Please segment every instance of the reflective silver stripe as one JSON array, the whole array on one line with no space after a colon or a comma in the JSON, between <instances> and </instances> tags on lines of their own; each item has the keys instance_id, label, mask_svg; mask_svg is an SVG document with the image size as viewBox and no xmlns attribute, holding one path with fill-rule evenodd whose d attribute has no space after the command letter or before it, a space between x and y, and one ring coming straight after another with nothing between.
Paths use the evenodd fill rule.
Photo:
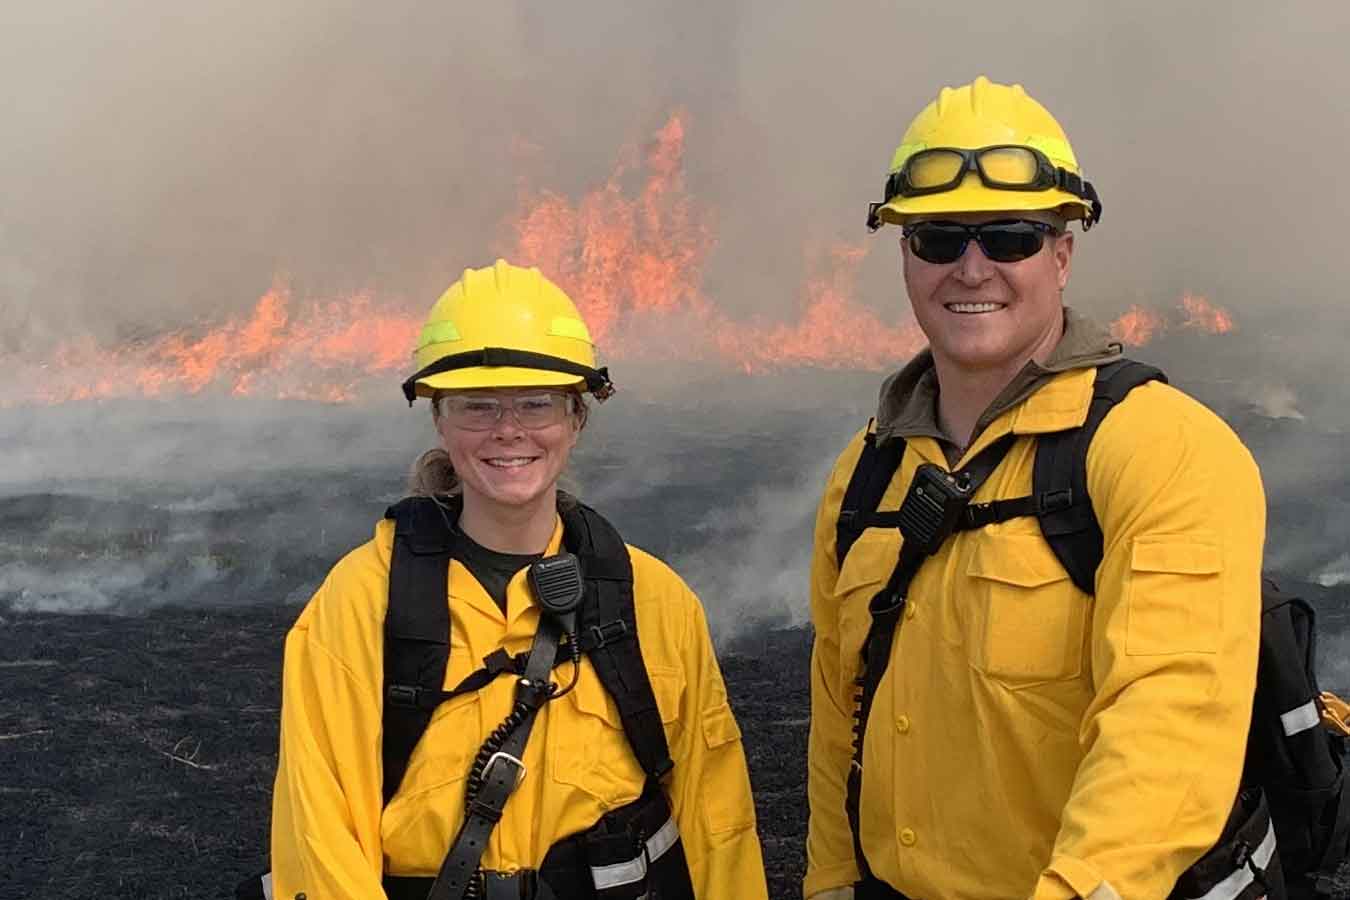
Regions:
<instances>
[{"instance_id":1,"label":"reflective silver stripe","mask_svg":"<svg viewBox=\"0 0 1350 900\"><path fill-rule=\"evenodd\" d=\"M273 900L273 882L270 870L261 877L263 895L268 900Z\"/></svg>"},{"instance_id":2,"label":"reflective silver stripe","mask_svg":"<svg viewBox=\"0 0 1350 900\"><path fill-rule=\"evenodd\" d=\"M647 876L649 860L653 861L660 858L678 842L679 838L678 828L672 817L645 842L645 852L632 860L598 867L591 867L593 882L597 892L642 881Z\"/></svg>"},{"instance_id":3,"label":"reflective silver stripe","mask_svg":"<svg viewBox=\"0 0 1350 900\"><path fill-rule=\"evenodd\" d=\"M625 885L639 882L645 878L648 870L648 865L645 854L629 861L591 868L594 886L597 891L606 890Z\"/></svg>"},{"instance_id":4,"label":"reflective silver stripe","mask_svg":"<svg viewBox=\"0 0 1350 900\"><path fill-rule=\"evenodd\" d=\"M655 834L646 840L647 854L649 859L654 861L663 855L679 841L679 834L677 826L672 816Z\"/></svg>"},{"instance_id":5,"label":"reflective silver stripe","mask_svg":"<svg viewBox=\"0 0 1350 900\"><path fill-rule=\"evenodd\" d=\"M1254 875L1248 865L1234 871L1198 900L1234 900L1250 885L1254 882ZM1251 860L1257 867L1263 870L1267 868L1276 848L1276 840L1272 822L1268 827L1265 837L1252 855Z\"/></svg>"},{"instance_id":6,"label":"reflective silver stripe","mask_svg":"<svg viewBox=\"0 0 1350 900\"><path fill-rule=\"evenodd\" d=\"M1321 717L1315 700L1311 700L1305 704L1281 715L1281 720L1286 736L1292 736L1303 731L1316 727L1320 723Z\"/></svg>"}]
</instances>

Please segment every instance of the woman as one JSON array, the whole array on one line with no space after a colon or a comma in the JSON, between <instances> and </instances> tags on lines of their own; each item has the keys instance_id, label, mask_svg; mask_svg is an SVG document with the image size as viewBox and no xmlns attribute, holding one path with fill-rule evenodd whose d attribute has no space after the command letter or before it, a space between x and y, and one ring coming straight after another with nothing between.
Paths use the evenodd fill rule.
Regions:
<instances>
[{"instance_id":1,"label":"woman","mask_svg":"<svg viewBox=\"0 0 1350 900\"><path fill-rule=\"evenodd\" d=\"M764 898L766 889L743 750L698 599L666 564L622 542L599 515L559 492L557 484L588 415L585 391L602 401L613 390L605 370L597 369L588 331L569 298L539 272L502 262L469 272L436 303L421 336L405 395L429 398L441 447L422 456L413 477L416 497L392 507L371 541L339 561L302 614L286 641L280 754L272 825L273 893L278 898L558 898Z\"/></svg>"}]
</instances>

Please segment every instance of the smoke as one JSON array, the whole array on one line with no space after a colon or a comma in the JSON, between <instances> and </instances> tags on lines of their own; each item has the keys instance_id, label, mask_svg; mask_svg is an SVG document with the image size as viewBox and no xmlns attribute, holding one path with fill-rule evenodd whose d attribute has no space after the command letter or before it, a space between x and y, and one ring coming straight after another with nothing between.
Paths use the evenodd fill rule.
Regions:
<instances>
[{"instance_id":1,"label":"smoke","mask_svg":"<svg viewBox=\"0 0 1350 900\"><path fill-rule=\"evenodd\" d=\"M1068 299L1077 308L1108 320L1134 304L1166 308L1192 290L1233 312L1239 332L1227 338L1188 336L1141 351L1234 422L1261 462L1272 504L1271 565L1330 578L1350 527L1350 489L1344 469L1346 355L1340 236L1321 213L1350 207L1350 184L1326 161L1350 141L1345 4L1316 0L1277 14L1252 0L1215 8L1164 2L1077 5L1032 17L1019 5L796 4L667 0L621 7L597 2L379 5L311 0L258 6L78 3L8 4L0 37L0 78L13 87L2 126L0 238L0 492L5 495L0 597L27 607L130 610L183 598L277 599L295 592L360 539L431 436L424 418L370 401L347 406L202 398L4 410L10 361L31 365L74 336L127 346L184 326L242 319L279 276L300 301L359 292L420 312L462 271L511 246L522 193L548 190L573 199L609 179L620 147L644 143L677 107L687 110L686 187L715 225L702 288L729 315L787 322L797 314L810 246L868 239L857 294L888 323L905 309L893 233L865 237L861 219L907 122L941 87L981 75L1022 83L1060 118L1106 207L1103 224L1079 241ZM632 365L585 439L575 470L585 498L614 516L629 537L675 561L722 622L755 612L796 622L802 614L806 535L823 468L870 411L879 376L728 378Z\"/></svg>"},{"instance_id":2,"label":"smoke","mask_svg":"<svg viewBox=\"0 0 1350 900\"><path fill-rule=\"evenodd\" d=\"M1343 84L1349 67L1338 43L1350 10L1328 0L1277 17L1253 0L1214 10L1162 2L1081 6L1028 20L1020 6L784 5L763 0L649 3L626 9L598 3L403 4L396 11L347 1L177 8L135 0L120 4L11 4L0 46L0 77L17 88L4 125L6 202L0 212L0 292L6 349L42 346L74 330L120 340L248 308L280 272L304 294L365 288L424 308L467 265L480 265L507 243L506 224L524 183L573 195L606 179L617 147L646 138L676 105L690 110L688 162L691 191L715 205L719 238L707 275L709 294L734 312L781 313L799 293L806 240L862 237L862 206L879 193L889 155L908 120L944 84L963 83L979 73L1022 82L1060 117L1107 205L1103 227L1083 242L1073 292L1076 305L1111 317L1139 299L1162 304L1193 288L1236 311L1241 322L1310 339L1342 302L1329 271L1339 249L1335 230L1306 227L1309 211L1345 208L1350 185L1326 167L1324 148L1344 145L1350 134ZM901 307L890 234L881 234L864 281L871 303Z\"/></svg>"}]
</instances>

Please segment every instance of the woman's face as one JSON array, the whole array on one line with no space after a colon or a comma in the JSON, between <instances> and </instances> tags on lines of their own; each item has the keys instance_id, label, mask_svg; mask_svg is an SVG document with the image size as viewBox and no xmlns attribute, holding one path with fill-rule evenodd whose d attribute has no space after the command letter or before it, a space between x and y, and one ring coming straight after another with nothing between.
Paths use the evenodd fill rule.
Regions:
<instances>
[{"instance_id":1,"label":"woman's face","mask_svg":"<svg viewBox=\"0 0 1350 900\"><path fill-rule=\"evenodd\" d=\"M525 388L495 389L447 392L440 401L436 425L443 446L461 482L466 502L516 508L529 506L553 492L578 437L580 426L575 395L563 389ZM553 403L551 413L545 406Z\"/></svg>"}]
</instances>

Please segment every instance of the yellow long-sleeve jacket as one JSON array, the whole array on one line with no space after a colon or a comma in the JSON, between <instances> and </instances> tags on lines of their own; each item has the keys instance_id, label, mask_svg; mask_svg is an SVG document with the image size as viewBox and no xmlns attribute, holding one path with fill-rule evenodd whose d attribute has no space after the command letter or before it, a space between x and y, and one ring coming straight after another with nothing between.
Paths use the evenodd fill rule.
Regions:
<instances>
[{"instance_id":1,"label":"yellow long-sleeve jacket","mask_svg":"<svg viewBox=\"0 0 1350 900\"><path fill-rule=\"evenodd\" d=\"M462 820L465 781L476 751L512 709L514 679L500 678L481 691L442 703L412 755L404 779L387 808L382 808L380 735L383 634L394 523L378 523L374 538L338 562L287 636L284 665L280 757L274 792L271 848L275 897L290 898L302 890L310 900L371 900L382 897L381 874L434 877ZM675 765L667 788L698 898L766 898L765 878L743 748L698 599L670 568L652 556L630 547L639 638ZM528 774L508 803L483 857L483 868L500 871L537 868L556 841L590 827L607 811L636 800L645 777L626 740L616 708L587 660L573 691L541 709L523 755ZM458 560L450 568L451 649L445 685L452 688L498 647L514 654L529 649L539 618L521 570L508 586L505 614ZM559 522L547 552L558 552L563 531ZM566 663L555 675L568 676Z\"/></svg>"},{"instance_id":2,"label":"yellow long-sleeve jacket","mask_svg":"<svg viewBox=\"0 0 1350 900\"><path fill-rule=\"evenodd\" d=\"M918 571L872 711L864 745L860 838L874 874L916 900L1166 898L1179 874L1214 843L1231 808L1242 768L1258 651L1264 500L1256 464L1231 430L1209 410L1168 385L1151 383L1132 392L1104 420L1087 454L1088 491L1106 539L1094 597L1075 588L1031 517L959 533ZM815 627L809 767L810 819L806 897L858 878L844 806L845 778L851 760L850 723L862 644L870 623L867 605L894 568L901 540L896 529L867 529L838 570L835 560L835 527L842 496L861 449L861 432L842 454L828 481L816 523L811 599ZM1037 435L1080 425L1086 418L1095 370L1091 365L1059 373L988 423L956 467L1010 431L1020 438L973 500L978 503L1030 495ZM935 437L909 433L905 457L879 508L896 510L919 464L949 466Z\"/></svg>"}]
</instances>

